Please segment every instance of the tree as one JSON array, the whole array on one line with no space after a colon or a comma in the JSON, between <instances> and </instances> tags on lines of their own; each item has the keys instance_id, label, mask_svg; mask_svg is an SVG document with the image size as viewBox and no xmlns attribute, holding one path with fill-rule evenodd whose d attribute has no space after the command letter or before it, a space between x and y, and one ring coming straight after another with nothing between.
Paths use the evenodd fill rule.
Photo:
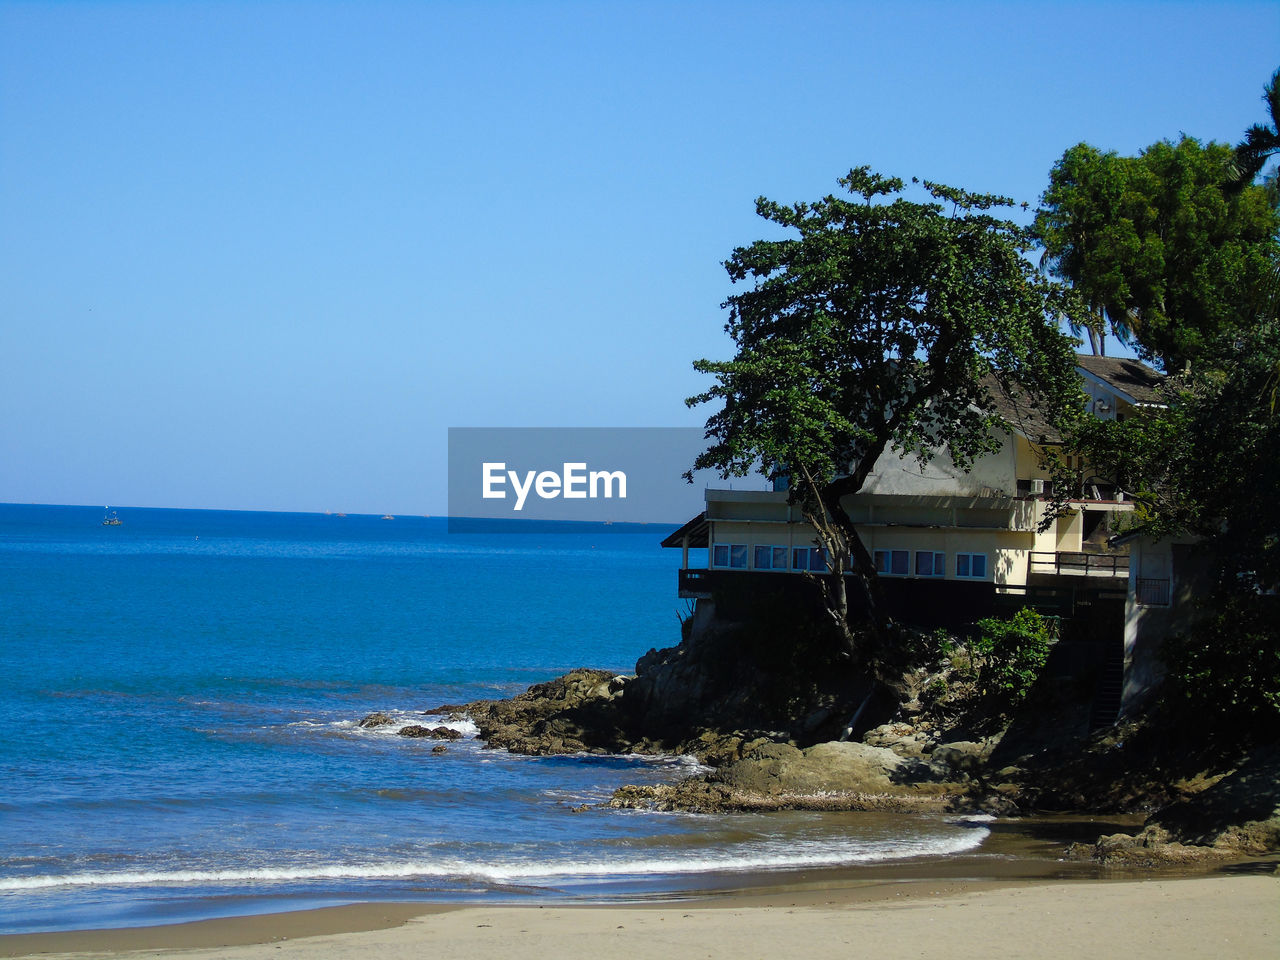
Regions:
<instances>
[{"instance_id":1,"label":"tree","mask_svg":"<svg viewBox=\"0 0 1280 960\"><path fill-rule=\"evenodd\" d=\"M889 448L925 463L943 447L962 468L999 447L1006 429L992 392L1001 390L1051 416L1082 408L1071 343L1058 328L1058 314L1073 307L1067 292L1037 271L1027 258L1032 242L1026 230L989 212L1013 201L924 182L928 202L907 200L902 180L879 176L863 166L838 181L853 196L785 206L762 198L755 205L760 216L794 234L786 240L761 240L735 250L725 265L732 282L753 284L724 301L737 354L729 361L698 360L695 369L716 376L716 383L687 404L722 403L707 421L708 449L697 458L693 469L715 468L723 476L787 472L792 502L801 506L828 558L828 574L821 578L831 618L851 654L873 654L890 642L891 623L879 599L874 565L844 501L860 490L877 459ZM869 617L862 637L852 628L844 574L850 563Z\"/></svg>"},{"instance_id":2,"label":"tree","mask_svg":"<svg viewBox=\"0 0 1280 960\"><path fill-rule=\"evenodd\" d=\"M1043 262L1051 275L1070 282L1090 308L1089 327L1098 332L1107 326L1123 341L1133 340L1141 354L1173 372L1201 358L1216 339L1248 328L1258 313L1260 292L1274 265L1270 256L1278 220L1266 192L1258 187L1228 190L1235 154L1229 146L1183 137L1179 142L1157 142L1137 157L1122 157L1081 143L1069 149L1054 167L1033 228L1045 252Z\"/></svg>"},{"instance_id":3,"label":"tree","mask_svg":"<svg viewBox=\"0 0 1280 960\"><path fill-rule=\"evenodd\" d=\"M1268 110L1270 125L1255 124L1246 130L1244 139L1235 147L1234 166L1231 187L1237 190L1253 182L1271 157L1280 154L1280 69L1278 69L1264 88L1262 99Z\"/></svg>"}]
</instances>

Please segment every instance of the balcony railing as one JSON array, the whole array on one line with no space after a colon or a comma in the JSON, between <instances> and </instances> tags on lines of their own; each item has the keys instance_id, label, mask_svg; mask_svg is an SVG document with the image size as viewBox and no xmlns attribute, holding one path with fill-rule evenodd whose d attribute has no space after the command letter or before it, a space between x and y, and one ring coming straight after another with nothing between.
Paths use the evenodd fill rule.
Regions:
<instances>
[{"instance_id":1,"label":"balcony railing","mask_svg":"<svg viewBox=\"0 0 1280 960\"><path fill-rule=\"evenodd\" d=\"M1169 606L1171 599L1171 581L1166 578L1137 578L1136 601L1138 605L1149 606Z\"/></svg>"},{"instance_id":2,"label":"balcony railing","mask_svg":"<svg viewBox=\"0 0 1280 960\"><path fill-rule=\"evenodd\" d=\"M1129 557L1125 555L1106 555L1075 552L1048 552L1032 551L1029 557L1029 572L1058 575L1100 577L1127 577L1129 570Z\"/></svg>"}]
</instances>

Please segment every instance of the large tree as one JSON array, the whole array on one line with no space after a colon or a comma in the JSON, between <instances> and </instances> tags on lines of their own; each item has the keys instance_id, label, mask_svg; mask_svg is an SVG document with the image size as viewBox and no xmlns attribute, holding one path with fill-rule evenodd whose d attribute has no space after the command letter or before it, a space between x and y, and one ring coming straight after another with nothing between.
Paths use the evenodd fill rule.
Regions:
<instances>
[{"instance_id":1,"label":"large tree","mask_svg":"<svg viewBox=\"0 0 1280 960\"><path fill-rule=\"evenodd\" d=\"M721 404L707 421L708 449L696 460L695 469L713 468L724 476L787 473L792 501L802 506L828 556L828 573L822 580L833 621L851 652L875 655L864 643L887 643L891 624L879 600L874 565L847 509L846 498L859 492L878 458L890 448L924 463L942 448L963 468L1000 446L1007 428L993 393L1001 392L1052 417L1081 407L1071 342L1059 330L1058 317L1069 305L1064 290L1035 269L1028 258L1032 241L1027 230L992 213L1013 201L928 183L922 184L923 202L906 198L903 181L874 174L864 166L838 181L852 195L787 206L760 198L758 214L792 235L786 239L762 240L735 250L725 266L733 282L751 285L726 299L727 329L738 349L731 361L698 360L695 369L715 376L716 384L687 402ZM844 574L850 562L869 618L851 618Z\"/></svg>"},{"instance_id":2,"label":"large tree","mask_svg":"<svg viewBox=\"0 0 1280 960\"><path fill-rule=\"evenodd\" d=\"M1176 143L1162 140L1133 158L1079 144L1067 150L1055 166L1035 220L1035 234L1045 250L1043 261L1052 276L1069 281L1088 305L1091 340L1108 329L1124 341L1132 341L1143 355L1172 372L1200 359L1217 339L1247 329L1259 312L1259 293L1272 269L1271 250L1278 220L1265 190L1253 187L1233 191L1230 186L1236 155L1230 146L1184 137Z\"/></svg>"}]
</instances>

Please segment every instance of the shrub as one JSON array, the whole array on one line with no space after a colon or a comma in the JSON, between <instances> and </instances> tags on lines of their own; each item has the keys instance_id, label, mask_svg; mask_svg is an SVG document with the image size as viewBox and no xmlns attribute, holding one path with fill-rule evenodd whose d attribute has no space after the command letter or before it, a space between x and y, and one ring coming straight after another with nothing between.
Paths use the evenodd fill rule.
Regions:
<instances>
[{"instance_id":1,"label":"shrub","mask_svg":"<svg viewBox=\"0 0 1280 960\"><path fill-rule=\"evenodd\" d=\"M1024 608L1008 620L989 618L977 622L978 635L973 642L973 651L980 657L979 684L984 694L1004 706L1013 706L1025 698L1047 661L1054 634L1049 622L1034 609Z\"/></svg>"},{"instance_id":2,"label":"shrub","mask_svg":"<svg viewBox=\"0 0 1280 960\"><path fill-rule=\"evenodd\" d=\"M1163 652L1174 692L1180 693L1186 705L1184 712L1202 726L1240 732L1242 736L1273 736L1280 731L1280 600L1273 596L1234 596L1219 602L1219 612L1189 632L1170 638Z\"/></svg>"}]
</instances>

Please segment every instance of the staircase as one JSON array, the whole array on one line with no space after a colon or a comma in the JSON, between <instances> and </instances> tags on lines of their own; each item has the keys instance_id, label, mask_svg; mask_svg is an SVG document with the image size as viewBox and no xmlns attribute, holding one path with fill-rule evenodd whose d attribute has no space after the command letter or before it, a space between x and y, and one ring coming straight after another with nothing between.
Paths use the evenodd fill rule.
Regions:
<instances>
[{"instance_id":1,"label":"staircase","mask_svg":"<svg viewBox=\"0 0 1280 960\"><path fill-rule=\"evenodd\" d=\"M1117 720L1122 702L1124 665L1124 650L1123 641L1108 643L1107 655L1101 666L1090 716L1089 729L1091 733L1113 725Z\"/></svg>"}]
</instances>

